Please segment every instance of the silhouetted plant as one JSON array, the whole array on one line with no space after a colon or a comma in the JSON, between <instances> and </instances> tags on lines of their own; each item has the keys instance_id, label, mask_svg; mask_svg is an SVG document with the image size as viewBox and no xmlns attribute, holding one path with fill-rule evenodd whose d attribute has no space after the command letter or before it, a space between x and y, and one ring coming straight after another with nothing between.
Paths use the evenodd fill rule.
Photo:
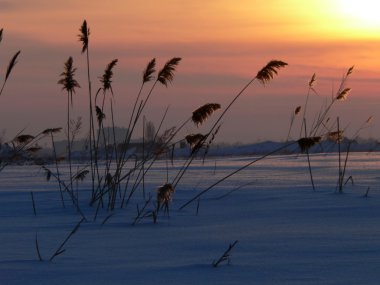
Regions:
<instances>
[{"instance_id":1,"label":"silhouetted plant","mask_svg":"<svg viewBox=\"0 0 380 285\"><path fill-rule=\"evenodd\" d=\"M77 232L81 225L85 220L83 217L75 226L65 239L53 254L50 258L49 261L53 261L54 258L60 255L65 252L65 251L64 247L71 237Z\"/></svg>"},{"instance_id":2,"label":"silhouetted plant","mask_svg":"<svg viewBox=\"0 0 380 285\"><path fill-rule=\"evenodd\" d=\"M165 212L169 213L169 205L172 200L172 196L175 190L174 189L172 185L173 184L168 183L162 186L157 189L157 213L163 207Z\"/></svg>"},{"instance_id":3,"label":"silhouetted plant","mask_svg":"<svg viewBox=\"0 0 380 285\"><path fill-rule=\"evenodd\" d=\"M221 108L221 105L217 103L209 103L200 107L194 111L193 112L192 117L192 121L198 126L202 125L212 113Z\"/></svg>"},{"instance_id":4,"label":"silhouetted plant","mask_svg":"<svg viewBox=\"0 0 380 285\"><path fill-rule=\"evenodd\" d=\"M53 156L56 169L57 177L58 180L60 180L60 174L58 164L58 158L55 144L54 137L53 135L62 131L62 128L47 128L49 129L45 129L42 133L45 135L50 135L52 148L53 150ZM62 206L65 207L62 188L61 183L58 183L60 191ZM48 173L47 180L50 180L51 172L50 174L50 170Z\"/></svg>"},{"instance_id":5,"label":"silhouetted plant","mask_svg":"<svg viewBox=\"0 0 380 285\"><path fill-rule=\"evenodd\" d=\"M339 118L337 119L338 125L337 129L338 127L337 135L333 136L336 140L334 140L338 143L339 149L339 173L337 186L338 190L339 193L343 193L343 186L346 185L350 178L353 184L353 180L351 175L347 180L344 184L344 181L346 173L348 160L351 149L352 143L355 142L358 137L360 132L370 124L373 118L371 115L358 129L354 134L351 139L347 139L345 158L342 166L341 158L341 154L340 145L343 140L343 131L340 131L339 126Z\"/></svg>"},{"instance_id":6,"label":"silhouetted plant","mask_svg":"<svg viewBox=\"0 0 380 285\"><path fill-rule=\"evenodd\" d=\"M309 149L316 144L320 142L324 139L332 140L338 143L338 147L340 147L341 136L343 135L343 130L335 131L334 125L331 125L331 121L329 115L331 109L336 102L343 101L347 99L351 89L345 86L348 78L353 73L354 66L351 66L343 76L336 94L332 96L332 98L330 102L322 106L314 121L311 125L309 131L306 126L306 115L308 108L309 97L313 93L317 95L318 94L314 87L316 82L316 74L314 73L308 83L308 90L303 108L298 107L296 110L292 116L291 123L287 137L288 141L290 137L290 133L294 120L298 108L300 108L298 111L303 110L302 121L298 142L300 148L303 153L306 153L308 164L311 181L314 191L315 187L313 180L310 155L309 154Z\"/></svg>"},{"instance_id":7,"label":"silhouetted plant","mask_svg":"<svg viewBox=\"0 0 380 285\"><path fill-rule=\"evenodd\" d=\"M5 87L6 83L7 82L10 75L12 71L17 63L17 60L21 52L22 51L17 51L11 59L7 67L5 77L2 85L0 91L0 96L1 96ZM1 29L0 32L0 42L2 41L3 37L3 29Z\"/></svg>"},{"instance_id":8,"label":"silhouetted plant","mask_svg":"<svg viewBox=\"0 0 380 285\"><path fill-rule=\"evenodd\" d=\"M228 248L226 250L218 259L213 261L212 263L213 267L217 267L223 262L227 262L229 265L230 261L231 253L232 250L238 242L238 240L237 240L233 242L235 243L230 244Z\"/></svg>"},{"instance_id":9,"label":"silhouetted plant","mask_svg":"<svg viewBox=\"0 0 380 285\"><path fill-rule=\"evenodd\" d=\"M74 76L75 74L76 68L73 67L73 58L69 57L65 63L64 70L61 74L61 79L57 83L63 85L62 89L67 91L67 140L68 154L69 164L70 178L72 177L72 168L71 153L70 124L70 105L73 106L73 101L72 97L76 90L76 88L80 87L79 83L75 80ZM71 189L72 191L72 183L70 183Z\"/></svg>"},{"instance_id":10,"label":"silhouetted plant","mask_svg":"<svg viewBox=\"0 0 380 285\"><path fill-rule=\"evenodd\" d=\"M206 145L206 141L208 140L210 136L215 136L217 132L220 127L220 123L223 118L228 111L237 100L254 81L257 80L264 85L270 82L278 72L279 69L283 68L289 64L279 60L272 60L260 70L258 72L255 77L250 80L237 94L231 101L217 119L210 129L206 135L205 133L203 140L198 142L198 146ZM202 149L198 147L191 155L178 172L174 179L172 183L175 189L180 181L190 165L200 149ZM210 140L213 141L214 137Z\"/></svg>"},{"instance_id":11,"label":"silhouetted plant","mask_svg":"<svg viewBox=\"0 0 380 285\"><path fill-rule=\"evenodd\" d=\"M301 108L301 106L297 106L293 112L292 112L290 125L289 130L288 132L286 141L288 141L290 139L290 135L294 122L295 118L300 114L302 106Z\"/></svg>"},{"instance_id":12,"label":"silhouetted plant","mask_svg":"<svg viewBox=\"0 0 380 285\"><path fill-rule=\"evenodd\" d=\"M81 52L86 54L87 72L88 89L89 99L89 142L90 164L92 180L92 194L94 197L95 185L95 177L96 173L95 166L97 164L96 157L94 159L95 139L95 130L93 113L92 90L91 78L90 69L89 43L90 30L87 24L87 20L84 20L79 30L80 32L79 36L79 40L82 44L82 48Z\"/></svg>"}]
</instances>

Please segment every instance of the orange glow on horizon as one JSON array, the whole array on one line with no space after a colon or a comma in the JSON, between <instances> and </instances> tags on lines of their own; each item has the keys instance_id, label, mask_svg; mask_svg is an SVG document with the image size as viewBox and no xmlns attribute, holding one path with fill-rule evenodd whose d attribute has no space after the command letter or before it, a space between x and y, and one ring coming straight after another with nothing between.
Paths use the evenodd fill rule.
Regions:
<instances>
[{"instance_id":1,"label":"orange glow on horizon","mask_svg":"<svg viewBox=\"0 0 380 285\"><path fill-rule=\"evenodd\" d=\"M25 35L32 36L43 41L62 43L72 40L73 28L79 25L83 19L87 19L90 25L94 30L95 40L99 42L125 43L139 41L143 42L172 41L190 42L207 40L214 41L223 41L227 39L231 41L254 42L280 40L318 40L322 39L329 40L355 38L380 38L380 18L377 14L379 4L375 1L354 1L338 0L330 1L326 0L312 1L294 0L282 1L278 0L262 2L246 0L240 1L238 5L227 0L215 1L207 1L193 0L176 5L171 2L149 0L137 2L117 0L107 1L94 0L89 4L83 1L68 1L67 5L52 2L44 3L43 8L38 5L32 5L26 1L23 6L14 4L16 8L2 13L2 20L9 30Z\"/></svg>"},{"instance_id":2,"label":"orange glow on horizon","mask_svg":"<svg viewBox=\"0 0 380 285\"><path fill-rule=\"evenodd\" d=\"M91 73L95 82L109 61L114 58L120 59L115 71L115 91L119 89L123 96L116 96L121 107L133 93L136 83L141 81L140 76L148 61L155 57L160 68L171 56L183 57L173 87L161 91L177 93L171 103L192 109L205 102L225 99L253 77L269 60L276 59L286 61L289 65L268 88L252 88L245 100L250 100L258 94L265 94L265 100L271 100L271 95L292 98L302 95L311 75L316 72L321 86L325 84L328 95L331 87L350 66L355 65L353 77L353 93L375 100L380 91L380 62L377 57L380 47L380 21L375 13L379 10L375 1L317 0L275 0L261 1L243 0L236 2L225 0L156 1L108 0L79 1L20 0L16 1L0 1L0 28L4 28L4 39L1 44L2 62L6 62L19 48L22 52L11 81L7 85L8 96L3 96L3 106L14 106L23 101L25 94L33 94L34 101L52 105L55 113L59 113L59 106L54 105L61 94L56 82L65 61L69 55L74 57L75 65L78 69L78 81L85 87L85 61L81 53L81 44L78 40L79 28L85 18L90 28ZM82 88L76 98L78 109L84 107L85 97L80 95L86 90ZM36 107L32 116L40 116L41 111ZM0 118L7 119L13 115L2 113ZM31 112L28 103L25 107L25 113ZM378 107L370 103L371 108ZM163 96L162 103L168 96Z\"/></svg>"}]
</instances>

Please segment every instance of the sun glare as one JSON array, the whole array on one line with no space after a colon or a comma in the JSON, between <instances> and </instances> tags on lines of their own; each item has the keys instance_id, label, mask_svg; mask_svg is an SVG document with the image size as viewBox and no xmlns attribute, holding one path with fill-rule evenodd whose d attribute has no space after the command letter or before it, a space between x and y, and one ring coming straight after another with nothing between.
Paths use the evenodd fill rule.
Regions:
<instances>
[{"instance_id":1,"label":"sun glare","mask_svg":"<svg viewBox=\"0 0 380 285\"><path fill-rule=\"evenodd\" d=\"M348 21L350 21L349 25L358 29L363 29L375 31L375 30L380 33L380 18L379 14L380 8L380 1L376 0L338 0L337 9Z\"/></svg>"}]
</instances>

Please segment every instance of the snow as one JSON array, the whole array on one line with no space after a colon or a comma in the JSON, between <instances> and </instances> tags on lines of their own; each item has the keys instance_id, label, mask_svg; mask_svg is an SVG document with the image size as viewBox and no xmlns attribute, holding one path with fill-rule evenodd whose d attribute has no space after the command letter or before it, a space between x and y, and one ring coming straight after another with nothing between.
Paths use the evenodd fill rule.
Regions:
<instances>
[{"instance_id":1,"label":"snow","mask_svg":"<svg viewBox=\"0 0 380 285\"><path fill-rule=\"evenodd\" d=\"M58 185L53 181L47 182L40 167L31 165L19 166L9 166L0 173L0 284L8 285L31 284L207 284L377 284L380 277L380 236L379 153L351 153L346 176L353 176L354 186L348 181L343 194L336 193L338 170L337 154L311 154L311 162L317 191L312 190L305 155L273 156L258 162L221 183L201 197L199 204L195 202L180 211L179 207L207 187L257 157L249 156L210 158L203 163L201 159L196 160L176 189L169 217L161 214L156 225L149 219L145 219L136 225L132 226L136 213L136 205L142 203L141 188L126 209L116 209L115 214L102 225L109 213L102 210L97 219L93 221L95 209L87 206L90 181L79 182L81 206L85 212L87 219L65 245L65 252L54 258L52 262L47 261L81 218L70 203L69 197L65 195L66 208L62 207ZM154 195L156 189L166 182L166 161L158 161L146 177L146 190ZM236 239L238 243L232 250L230 264L223 263L215 269L212 265ZM169 178L173 178L183 161L175 159L173 167L169 162ZM36 234L43 261L38 260L35 244ZM33 212L31 191L34 197L37 216ZM367 198L363 197L369 186L370 190Z\"/></svg>"}]
</instances>

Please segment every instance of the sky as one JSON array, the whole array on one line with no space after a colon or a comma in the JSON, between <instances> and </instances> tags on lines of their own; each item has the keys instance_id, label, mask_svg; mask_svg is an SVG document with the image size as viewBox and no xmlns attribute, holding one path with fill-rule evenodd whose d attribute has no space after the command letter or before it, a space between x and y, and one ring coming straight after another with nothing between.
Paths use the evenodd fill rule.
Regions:
<instances>
[{"instance_id":1,"label":"sky","mask_svg":"<svg viewBox=\"0 0 380 285\"><path fill-rule=\"evenodd\" d=\"M364 137L379 138L380 119L377 115L380 105L380 20L376 13L380 8L376 1L309 0L273 0L263 1L191 0L187 1L161 0L132 1L128 0L89 1L77 0L0 0L0 28L4 29L3 39L0 45L0 78L4 76L9 59L20 49L21 53L0 100L0 132L8 140L20 132L35 134L46 128L64 127L66 123L66 94L57 83L65 62L71 55L77 68L76 78L82 88L75 93L72 118L82 117L84 137L88 113L86 58L81 52L81 44L78 40L79 29L85 18L90 28L91 82L95 91L100 87L99 79L110 60L118 59L113 79L115 123L119 126L126 126L141 83L143 70L152 58L156 58L159 70L171 57L181 57L182 61L176 71L174 81L167 87L158 85L145 111L145 117L157 125L169 105L169 109L163 128L178 126L189 117L195 109L206 103L219 103L224 108L245 85L269 61L275 59L289 63L268 85L252 84L225 116L218 138L218 142L245 143L267 140L286 140L292 114L296 107L304 104L310 78L316 73L316 94L311 95L307 111L307 124L310 124L338 88L342 77L349 67L354 66L354 72L346 83L352 90L347 100L335 105L331 112L332 119L339 117L349 136L355 134L369 116L374 116L371 124L359 133ZM184 133L206 132L218 114L214 114L200 129L190 124L185 127ZM291 137L299 138L300 119L296 118ZM106 120L110 118L110 112L106 110Z\"/></svg>"}]
</instances>

